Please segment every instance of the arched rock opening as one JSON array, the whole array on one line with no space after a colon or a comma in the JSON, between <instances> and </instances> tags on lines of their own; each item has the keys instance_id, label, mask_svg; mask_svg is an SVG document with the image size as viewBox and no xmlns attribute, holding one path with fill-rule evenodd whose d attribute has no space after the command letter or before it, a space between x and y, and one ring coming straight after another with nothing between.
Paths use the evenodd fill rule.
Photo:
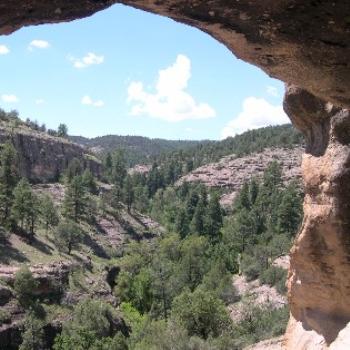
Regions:
<instances>
[{"instance_id":1,"label":"arched rock opening","mask_svg":"<svg viewBox=\"0 0 350 350\"><path fill-rule=\"evenodd\" d=\"M321 0L124 0L57 0L53 1L37 0L3 0L0 4L0 34L8 34L24 26L45 23L54 23L83 18L118 2L165 16L201 29L214 37L225 45L238 57L261 68L269 75L291 84L286 91L284 107L294 125L305 133L308 143L303 162L303 170L306 193L304 205L304 221L293 248L289 278L289 296L291 307L291 320L287 331L286 346L290 349L320 349L329 347L336 348L338 332L350 321L350 123L349 113L345 108L350 108L350 16L350 2L346 0L325 1Z\"/></svg>"}]
</instances>

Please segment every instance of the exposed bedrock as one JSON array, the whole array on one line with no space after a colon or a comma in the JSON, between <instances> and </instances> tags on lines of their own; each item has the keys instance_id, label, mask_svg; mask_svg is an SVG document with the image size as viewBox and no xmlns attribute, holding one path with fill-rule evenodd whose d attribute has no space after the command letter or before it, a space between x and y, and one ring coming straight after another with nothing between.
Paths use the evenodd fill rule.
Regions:
<instances>
[{"instance_id":1,"label":"exposed bedrock","mask_svg":"<svg viewBox=\"0 0 350 350\"><path fill-rule=\"evenodd\" d=\"M307 147L302 163L305 192L303 224L291 252L291 264L288 283L291 318L287 332L288 349L324 349L334 342L340 332L350 320L350 155L350 114L348 110L337 108L293 86L288 86L285 97L284 107L295 125L306 135Z\"/></svg>"},{"instance_id":2,"label":"exposed bedrock","mask_svg":"<svg viewBox=\"0 0 350 350\"><path fill-rule=\"evenodd\" d=\"M339 105L350 107L350 76L349 72L350 56L350 2L346 0L325 1L321 0L173 0L58 0L51 1L42 0L1 0L0 5L0 34L8 34L26 25L67 21L88 16L117 3L122 3L172 18L180 22L186 23L205 31L227 46L236 56L261 68L270 75L286 82L295 84L324 99ZM220 62L213 62L214 66Z\"/></svg>"}]
</instances>

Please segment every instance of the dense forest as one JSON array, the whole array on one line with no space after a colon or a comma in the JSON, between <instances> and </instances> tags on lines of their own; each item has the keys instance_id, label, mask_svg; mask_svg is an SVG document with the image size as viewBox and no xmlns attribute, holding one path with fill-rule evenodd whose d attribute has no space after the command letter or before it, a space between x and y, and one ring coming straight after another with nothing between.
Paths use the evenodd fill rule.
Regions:
<instances>
[{"instance_id":1,"label":"dense forest","mask_svg":"<svg viewBox=\"0 0 350 350\"><path fill-rule=\"evenodd\" d=\"M90 139L79 136L69 136L70 140L77 143L92 149L102 156L103 156L110 152L118 150L122 150L129 166L131 167L137 164L143 163L147 164L151 163L161 155L164 154L179 150L185 150L193 147L199 144L208 144L212 142L208 141L198 141L176 140L152 139L140 136L131 136L105 135L107 136L98 137Z\"/></svg>"},{"instance_id":2,"label":"dense forest","mask_svg":"<svg viewBox=\"0 0 350 350\"><path fill-rule=\"evenodd\" d=\"M267 127L249 131L237 136L228 138L221 141L186 141L184 140L176 141L157 139L150 139L145 137L135 136L124 136L110 135L91 139L75 136L68 136L72 141L94 149L103 157L117 150L122 150L129 166L142 163L145 164L151 164L155 162L163 162L170 157L188 164L193 163L192 167L195 168L208 163L217 161L224 156L235 154L238 156L242 156L256 152L260 152L269 147L274 147L291 148L299 145L303 145L303 138L302 134L289 124L279 126Z\"/></svg>"},{"instance_id":3,"label":"dense forest","mask_svg":"<svg viewBox=\"0 0 350 350\"><path fill-rule=\"evenodd\" d=\"M300 136L288 126L252 131L212 147L206 146L173 152L166 158L159 157L147 173L129 173L127 155L121 150L105 154L102 178L98 179L76 159L72 160L59 181L64 190L62 201L58 203L50 193L38 193L28 181L18 175L16 150L10 142L2 145L0 156L0 249L6 249L6 243L13 234L44 250L37 242L50 242L59 258L78 261L80 266L70 272L68 285L55 286L56 293L44 298L37 294L38 281L26 264L22 264L11 286L0 280L0 286L10 288L25 316L21 324L22 332L20 350L37 350L51 348L55 350L83 350L211 349L224 350L241 349L250 344L282 334L289 316L288 307L275 308L269 305L258 306L241 297L232 284L232 275L244 275L248 281L256 280L276 288L279 293L285 294L286 271L272 264L276 257L287 255L302 218L302 191L298 182L283 183L279 162L270 162L261 179L247 179L235 200L230 211L223 210L219 203L220 193L217 189L189 183L175 185L178 178L195 166L196 162L204 162L232 152L243 154L258 150L264 146L291 146L302 143ZM102 255L93 253L97 243L91 243L102 234L95 230L101 219L112 216L121 220L127 214L139 219L140 213L151 218L163 226L161 233L140 237L130 230L130 238L121 246ZM116 272L109 276L110 296L106 299L92 293L91 285L86 284L86 279L98 279L105 269ZM238 302L244 306L240 320L231 320L227 306ZM47 325L58 319L62 323L54 338L48 343ZM7 324L10 315L1 309L0 324ZM68 303L67 295L86 295ZM89 242L91 249L86 252L82 247ZM58 130L66 135L68 131L61 126Z\"/></svg>"}]
</instances>

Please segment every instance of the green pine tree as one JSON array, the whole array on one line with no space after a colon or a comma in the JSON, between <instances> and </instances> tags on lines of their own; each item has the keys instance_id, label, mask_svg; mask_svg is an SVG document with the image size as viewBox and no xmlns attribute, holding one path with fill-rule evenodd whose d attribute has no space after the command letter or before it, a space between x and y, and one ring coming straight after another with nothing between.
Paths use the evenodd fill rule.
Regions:
<instances>
[{"instance_id":1,"label":"green pine tree","mask_svg":"<svg viewBox=\"0 0 350 350\"><path fill-rule=\"evenodd\" d=\"M86 213L86 204L87 196L85 187L81 176L75 176L72 180L68 185L66 189L64 198L63 203L63 216L68 219L78 222L83 219Z\"/></svg>"},{"instance_id":2,"label":"green pine tree","mask_svg":"<svg viewBox=\"0 0 350 350\"><path fill-rule=\"evenodd\" d=\"M50 226L55 226L58 224L59 220L58 211L53 201L51 196L48 194L44 194L40 199L40 216L46 230L47 232Z\"/></svg>"},{"instance_id":3,"label":"green pine tree","mask_svg":"<svg viewBox=\"0 0 350 350\"><path fill-rule=\"evenodd\" d=\"M8 142L2 146L0 157L0 223L5 226L8 226L10 223L10 211L12 206L14 194L13 193L15 187L18 181L17 153L12 143Z\"/></svg>"},{"instance_id":4,"label":"green pine tree","mask_svg":"<svg viewBox=\"0 0 350 350\"><path fill-rule=\"evenodd\" d=\"M12 221L22 229L28 229L33 236L35 227L39 213L39 202L38 198L34 193L31 188L29 182L25 179L21 179L17 185L13 192L14 196L11 212Z\"/></svg>"},{"instance_id":5,"label":"green pine tree","mask_svg":"<svg viewBox=\"0 0 350 350\"><path fill-rule=\"evenodd\" d=\"M134 192L132 180L129 174L125 179L123 190L123 197L124 201L127 206L128 213L129 211L130 213L134 200Z\"/></svg>"}]
</instances>

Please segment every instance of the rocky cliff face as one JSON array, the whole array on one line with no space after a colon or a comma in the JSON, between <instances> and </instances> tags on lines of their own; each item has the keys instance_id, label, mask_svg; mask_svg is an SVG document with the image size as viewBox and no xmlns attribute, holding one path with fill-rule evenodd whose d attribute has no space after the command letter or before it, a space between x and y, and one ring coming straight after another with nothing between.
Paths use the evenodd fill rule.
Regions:
<instances>
[{"instance_id":1,"label":"rocky cliff face","mask_svg":"<svg viewBox=\"0 0 350 350\"><path fill-rule=\"evenodd\" d=\"M209 187L224 188L227 193L222 196L220 201L223 206L227 207L231 205L235 197L245 182L253 177L261 177L270 162L277 161L281 165L282 171L282 176L284 181L288 182L293 179L301 179L301 159L303 151L301 147L290 149L283 149L281 148L267 149L260 153L254 153L248 156L238 158L234 155L224 157L218 162L205 165L198 168L181 178L177 183L179 185L185 182L199 182Z\"/></svg>"},{"instance_id":2,"label":"rocky cliff face","mask_svg":"<svg viewBox=\"0 0 350 350\"><path fill-rule=\"evenodd\" d=\"M57 180L66 168L71 160L74 158L80 159L85 167L90 169L94 175L98 177L101 175L102 167L100 162L79 145L72 143L60 138L50 136L46 134L37 132L32 132L21 130L15 130L11 132L5 128L0 128L0 144L8 141L12 142L17 151L19 159L19 164L20 175L26 177L34 182L48 182Z\"/></svg>"},{"instance_id":3,"label":"rocky cliff face","mask_svg":"<svg viewBox=\"0 0 350 350\"><path fill-rule=\"evenodd\" d=\"M337 108L291 85L285 97L285 109L295 125L305 134L307 141L306 153L303 157L302 168L305 188L304 219L301 230L298 235L291 253L291 265L288 282L291 317L287 333L289 349L324 349L334 342L340 332L350 320L350 232L350 111Z\"/></svg>"},{"instance_id":4,"label":"rocky cliff face","mask_svg":"<svg viewBox=\"0 0 350 350\"><path fill-rule=\"evenodd\" d=\"M349 111L332 107L327 101L344 108L350 108L350 28L349 24L350 2L346 0L333 1L275 0L228 1L224 0L122 0L78 0L74 1L58 0L51 2L40 0L24 0L20 1L4 0L0 4L0 34L8 34L26 25L66 21L84 17L119 2L157 13L194 26L210 34L223 43L240 58L261 68L271 76L296 85L306 90L289 89L285 102L285 109L295 125L303 131L309 139L307 152L303 159L303 171L306 195L304 206L304 223L292 251L289 284L292 315L287 335L289 349L319 349L333 343L330 348L347 349L343 338L348 328L340 332L350 320L350 307L349 300L350 282L349 278L350 260L349 162L350 124Z\"/></svg>"}]
</instances>

